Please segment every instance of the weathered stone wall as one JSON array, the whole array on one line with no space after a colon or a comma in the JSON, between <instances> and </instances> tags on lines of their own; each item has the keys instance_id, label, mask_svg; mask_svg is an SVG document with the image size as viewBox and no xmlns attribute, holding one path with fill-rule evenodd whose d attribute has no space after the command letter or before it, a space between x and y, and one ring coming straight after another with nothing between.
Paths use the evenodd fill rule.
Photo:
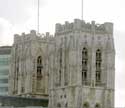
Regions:
<instances>
[{"instance_id":1,"label":"weathered stone wall","mask_svg":"<svg viewBox=\"0 0 125 108\"><path fill-rule=\"evenodd\" d=\"M44 97L48 96L48 80L49 74L48 69L49 71L49 64L48 66L49 60L49 53L51 50L52 49L51 46L53 46L53 37L48 34L50 33L45 33L47 34L43 37L42 37L43 35L38 36L34 30L33 30L29 33L31 34L24 34L24 33L20 36L15 34L13 48L12 47L11 65L11 70L9 80L10 78L10 85L9 90L11 95L27 96L40 97ZM40 79L38 83L37 76L37 60L39 56L43 59L41 60L42 64L42 69L41 73L42 75L40 76L41 80Z\"/></svg>"},{"instance_id":2,"label":"weathered stone wall","mask_svg":"<svg viewBox=\"0 0 125 108\"><path fill-rule=\"evenodd\" d=\"M114 107L114 76L115 72L114 68L115 58L115 53L113 35L113 24L111 23L105 23L100 25L95 23L93 20L91 24L89 23L85 23L85 22L78 19L75 19L73 23L66 22L64 25L58 23L56 26L55 40L56 46L55 57L54 72L49 75L54 77L49 81L52 82L53 80L53 85L50 89L50 93L49 106L51 108L59 107L63 108L66 107L70 108L95 107L101 107L105 108L110 107ZM87 74L87 82L84 83L86 84L82 84L82 51L84 47L87 48L88 53L88 57ZM99 49L101 52L101 58L102 56L101 65L101 83L98 84L96 81L96 51ZM61 61L60 59L61 56Z\"/></svg>"},{"instance_id":3,"label":"weathered stone wall","mask_svg":"<svg viewBox=\"0 0 125 108\"><path fill-rule=\"evenodd\" d=\"M46 33L46 35L36 35L35 31L31 31L30 34L15 35L13 47L12 52L12 57L10 79L11 86L10 88L10 92L12 95L31 96L39 97L42 96L46 97L49 93L49 107L52 108L60 107L63 108L67 107L68 108L97 107L109 108L114 107L114 83L115 67L114 69L115 63L115 53L113 35L113 23L96 24L93 20L90 24L76 18L73 23L65 22L65 24L56 24L55 36L53 37ZM42 56L42 68L43 76L41 81L39 81L41 91L37 91L37 74L36 76L37 70L37 57ZM82 67L83 67L82 60L82 55L83 47L87 49L87 70L86 77L87 75L86 81L83 82L83 78ZM99 84L97 81L96 58L96 53L98 49L101 53L101 61L100 71L101 69L100 80ZM22 93L22 88L24 89Z\"/></svg>"}]
</instances>

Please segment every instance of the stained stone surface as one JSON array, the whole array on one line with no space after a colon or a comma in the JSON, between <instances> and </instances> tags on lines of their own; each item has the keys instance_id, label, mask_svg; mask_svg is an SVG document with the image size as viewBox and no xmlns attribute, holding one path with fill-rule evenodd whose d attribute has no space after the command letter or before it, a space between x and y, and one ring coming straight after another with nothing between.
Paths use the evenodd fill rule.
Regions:
<instances>
[{"instance_id":1,"label":"stained stone surface","mask_svg":"<svg viewBox=\"0 0 125 108\"><path fill-rule=\"evenodd\" d=\"M44 34L38 36L35 31L31 30L30 34L15 35L13 47L12 52L11 64L10 83L10 94L13 95L29 96L38 97L49 97L49 108L78 108L89 107L93 108L98 107L109 108L114 107L114 97L115 59L115 53L113 33L113 24L109 22L102 24L96 24L94 20L90 23L86 23L84 20L75 19L74 22L70 23L66 21L65 24L56 23L55 34L56 35L52 36L48 33ZM37 79L37 67L38 69L37 59L40 55L42 58L42 75L41 80ZM87 54L86 58L83 57L84 48L86 50ZM101 59L98 60L97 52L98 50L101 57ZM86 68L83 68L85 64ZM97 70L99 65L99 71ZM86 62L84 65L84 61Z\"/></svg>"}]
</instances>

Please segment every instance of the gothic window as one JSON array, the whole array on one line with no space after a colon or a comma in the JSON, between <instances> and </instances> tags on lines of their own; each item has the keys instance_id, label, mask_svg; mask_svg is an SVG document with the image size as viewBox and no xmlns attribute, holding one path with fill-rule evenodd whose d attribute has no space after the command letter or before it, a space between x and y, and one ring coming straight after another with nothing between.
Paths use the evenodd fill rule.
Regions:
<instances>
[{"instance_id":1,"label":"gothic window","mask_svg":"<svg viewBox=\"0 0 125 108\"><path fill-rule=\"evenodd\" d=\"M66 103L65 106L65 108L69 107L68 106L68 103Z\"/></svg>"},{"instance_id":2,"label":"gothic window","mask_svg":"<svg viewBox=\"0 0 125 108\"><path fill-rule=\"evenodd\" d=\"M42 67L43 69L42 62L42 57L40 56L38 56L37 61L37 79L41 79L42 77Z\"/></svg>"},{"instance_id":3,"label":"gothic window","mask_svg":"<svg viewBox=\"0 0 125 108\"><path fill-rule=\"evenodd\" d=\"M101 50L99 48L96 52L96 81L97 83L101 81L101 61L102 63Z\"/></svg>"},{"instance_id":4,"label":"gothic window","mask_svg":"<svg viewBox=\"0 0 125 108\"><path fill-rule=\"evenodd\" d=\"M101 107L99 103L96 103L95 108L101 108Z\"/></svg>"},{"instance_id":5,"label":"gothic window","mask_svg":"<svg viewBox=\"0 0 125 108\"><path fill-rule=\"evenodd\" d=\"M61 104L59 102L57 105L57 108L60 108L61 106Z\"/></svg>"},{"instance_id":6,"label":"gothic window","mask_svg":"<svg viewBox=\"0 0 125 108\"><path fill-rule=\"evenodd\" d=\"M83 48L82 53L82 84L84 84L86 82L87 78L87 70L88 56L88 52L86 48Z\"/></svg>"},{"instance_id":7,"label":"gothic window","mask_svg":"<svg viewBox=\"0 0 125 108\"><path fill-rule=\"evenodd\" d=\"M43 83L42 79L43 81L43 75L42 68L43 70L42 60L42 56L38 56L37 59L37 71L36 69L37 73L37 77L36 75L37 80L36 85L37 92L44 92Z\"/></svg>"},{"instance_id":8,"label":"gothic window","mask_svg":"<svg viewBox=\"0 0 125 108\"><path fill-rule=\"evenodd\" d=\"M83 108L89 108L89 104L90 103L86 102L83 104Z\"/></svg>"}]
</instances>

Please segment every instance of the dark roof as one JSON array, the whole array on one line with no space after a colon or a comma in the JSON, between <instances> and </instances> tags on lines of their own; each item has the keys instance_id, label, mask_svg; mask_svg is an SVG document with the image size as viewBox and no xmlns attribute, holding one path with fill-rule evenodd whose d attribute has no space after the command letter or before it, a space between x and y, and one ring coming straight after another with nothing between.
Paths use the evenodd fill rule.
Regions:
<instances>
[{"instance_id":1,"label":"dark roof","mask_svg":"<svg viewBox=\"0 0 125 108\"><path fill-rule=\"evenodd\" d=\"M11 52L11 48L13 47L9 46L1 46L0 49L0 55L4 55L12 53Z\"/></svg>"}]
</instances>

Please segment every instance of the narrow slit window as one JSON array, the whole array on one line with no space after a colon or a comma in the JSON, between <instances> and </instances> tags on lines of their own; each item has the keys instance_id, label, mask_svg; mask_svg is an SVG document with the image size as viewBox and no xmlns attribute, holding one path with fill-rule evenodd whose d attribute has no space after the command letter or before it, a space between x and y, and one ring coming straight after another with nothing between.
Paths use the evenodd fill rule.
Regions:
<instances>
[{"instance_id":1,"label":"narrow slit window","mask_svg":"<svg viewBox=\"0 0 125 108\"><path fill-rule=\"evenodd\" d=\"M99 48L96 52L96 83L101 82L101 69L102 59L101 55L102 57L101 50Z\"/></svg>"},{"instance_id":2,"label":"narrow slit window","mask_svg":"<svg viewBox=\"0 0 125 108\"><path fill-rule=\"evenodd\" d=\"M88 61L88 52L86 48L83 48L82 53L82 84L85 84L83 83L87 81L87 76L88 78L87 74L87 70L88 72L87 67L88 63L87 65Z\"/></svg>"}]
</instances>

